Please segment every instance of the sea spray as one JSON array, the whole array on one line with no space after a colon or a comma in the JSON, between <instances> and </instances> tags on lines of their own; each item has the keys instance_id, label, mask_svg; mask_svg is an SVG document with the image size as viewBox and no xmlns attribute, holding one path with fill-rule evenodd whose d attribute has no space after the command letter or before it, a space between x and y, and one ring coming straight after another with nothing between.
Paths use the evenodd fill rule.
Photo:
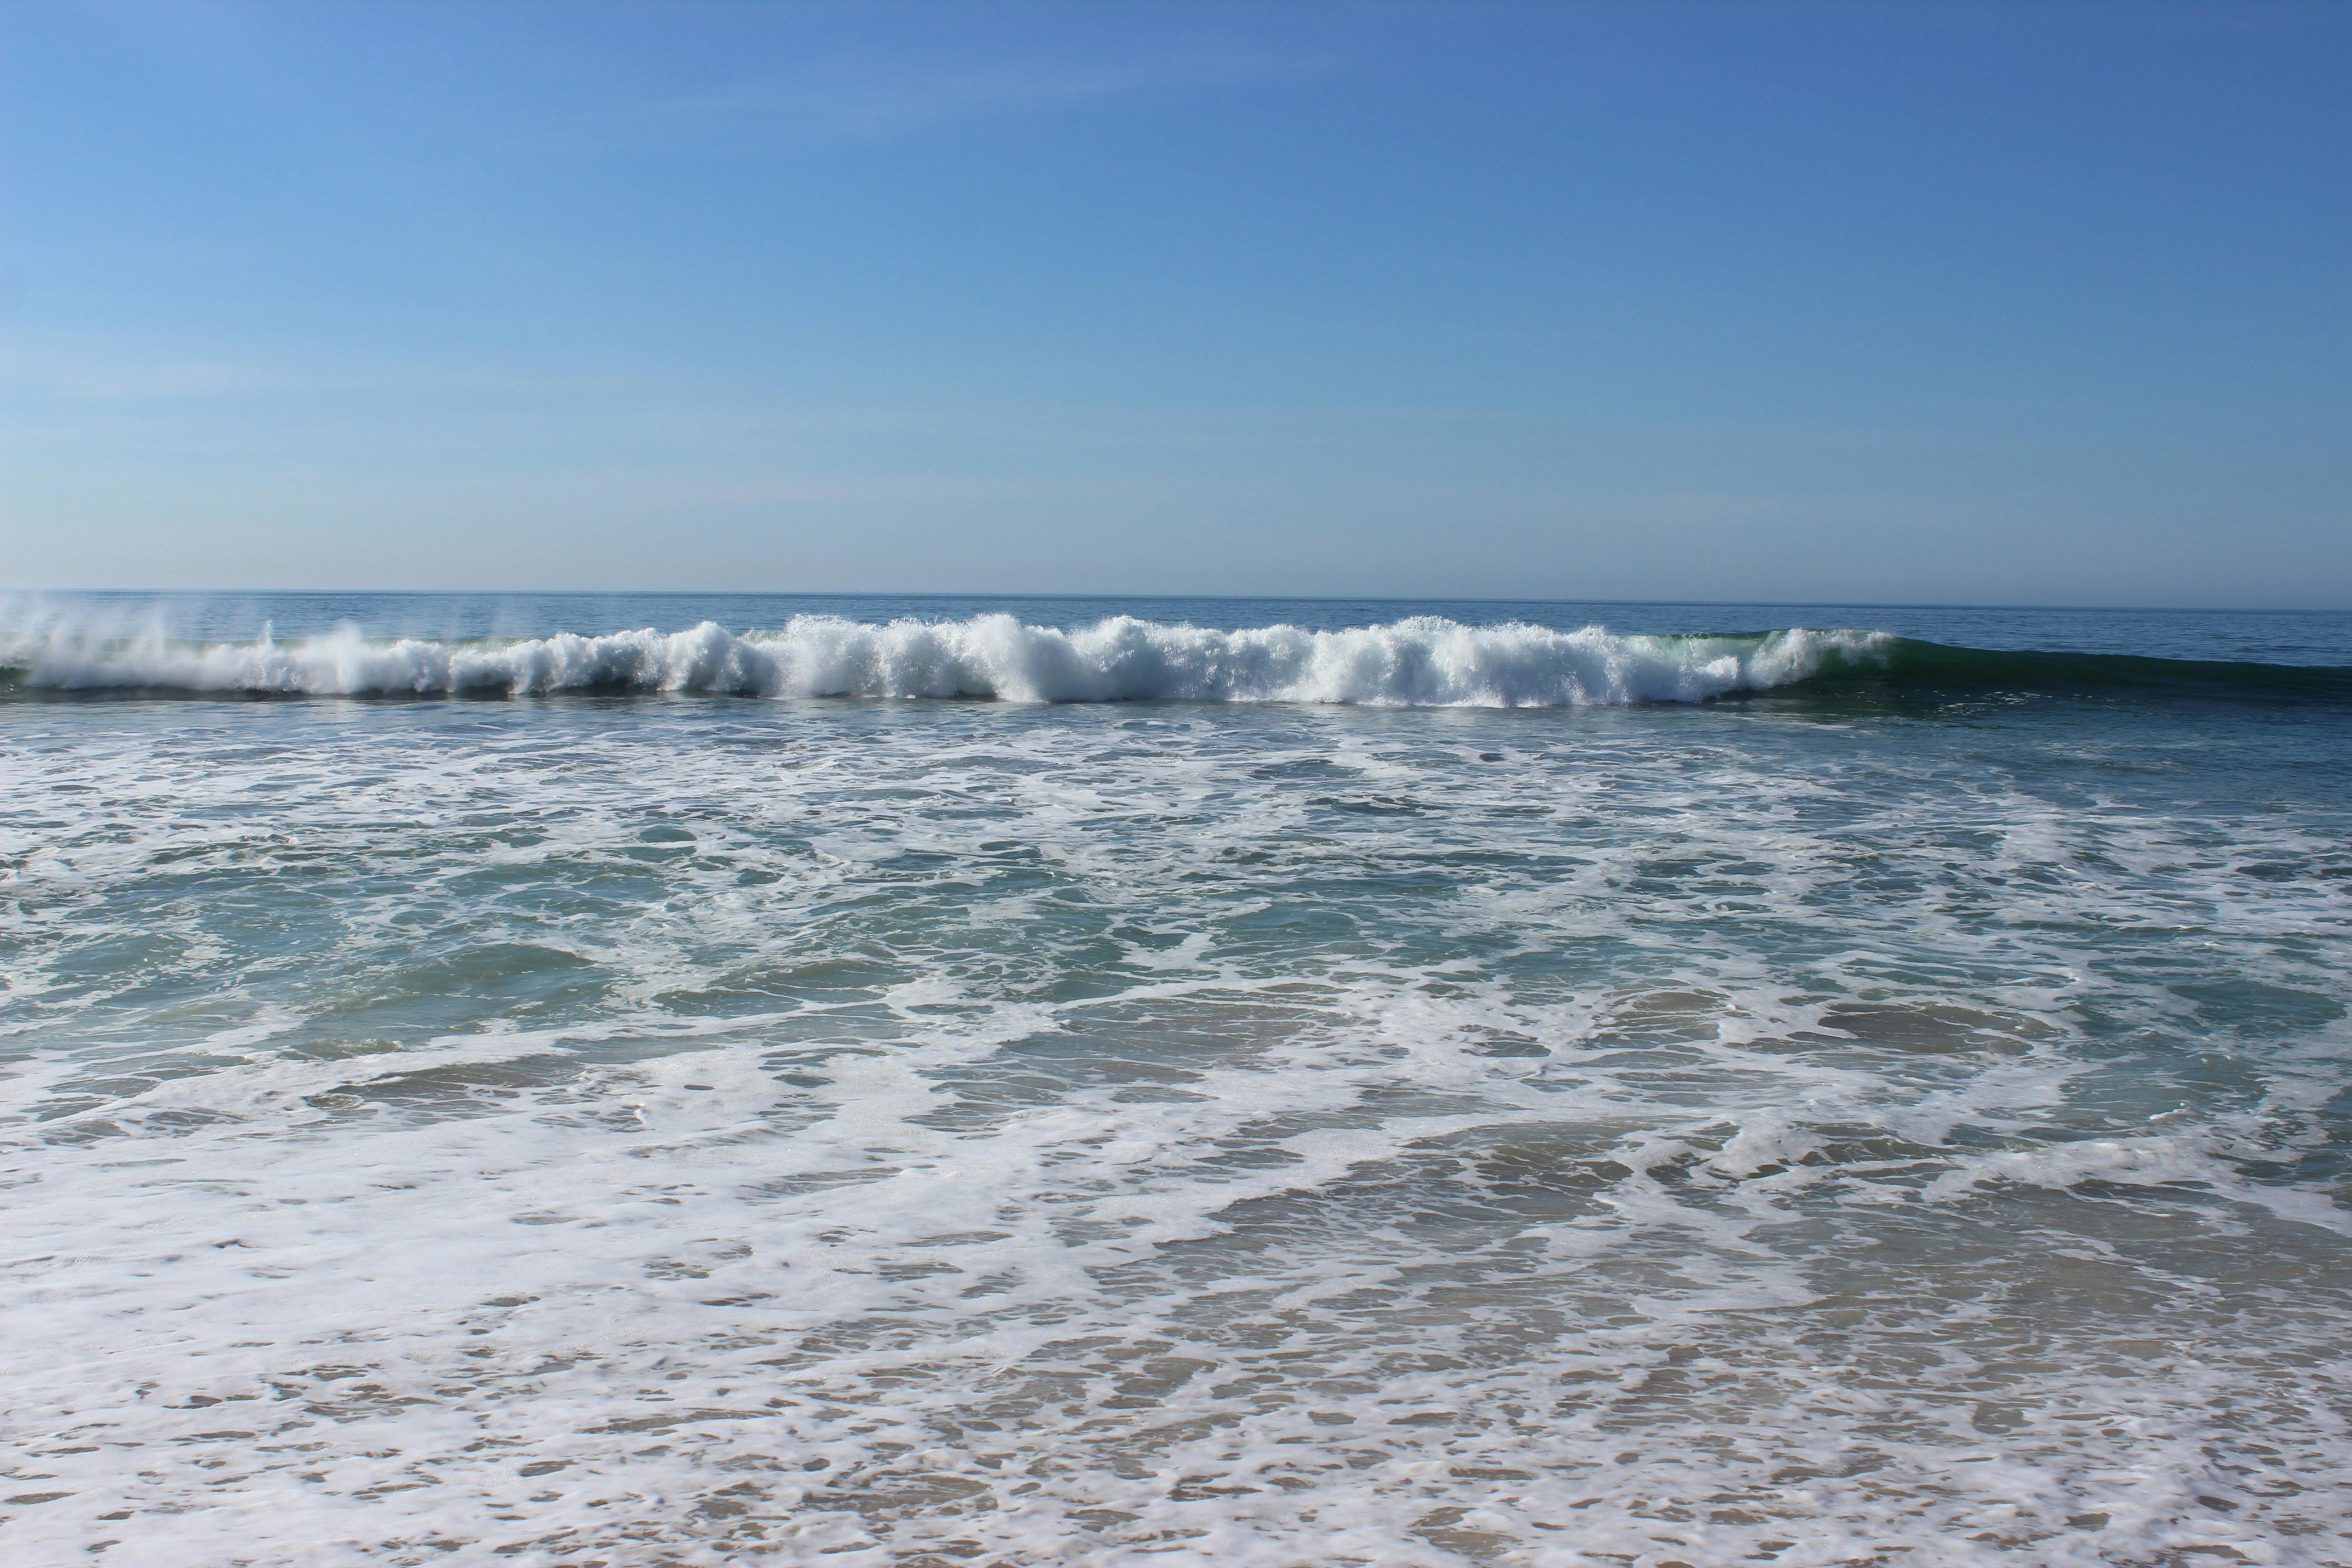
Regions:
<instances>
[{"instance_id":1,"label":"sea spray","mask_svg":"<svg viewBox=\"0 0 2352 1568\"><path fill-rule=\"evenodd\" d=\"M530 695L591 690L692 692L765 697L967 698L1033 702L1167 700L1499 707L1696 701L1800 682L1835 664L1872 661L1887 639L1876 632L1790 629L1739 636L1629 636L1592 626L1570 632L1521 623L1473 626L1433 616L1333 631L1281 625L1226 631L1116 616L1071 632L995 614L961 620L902 619L877 625L830 616L796 616L779 630L735 635L709 620L684 631L641 630L474 642L367 638L354 626L304 640L202 644L167 639L158 630L126 637L59 619L0 635L0 664L22 688L59 690L139 689L326 695Z\"/></svg>"}]
</instances>

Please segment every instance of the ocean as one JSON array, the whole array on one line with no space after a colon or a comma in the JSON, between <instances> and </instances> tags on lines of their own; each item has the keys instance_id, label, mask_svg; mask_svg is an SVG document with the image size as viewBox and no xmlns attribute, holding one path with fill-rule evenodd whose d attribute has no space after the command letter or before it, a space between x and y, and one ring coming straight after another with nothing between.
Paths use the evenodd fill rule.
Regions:
<instances>
[{"instance_id":1,"label":"ocean","mask_svg":"<svg viewBox=\"0 0 2352 1568\"><path fill-rule=\"evenodd\" d=\"M2352 1556L2352 616L1772 605L635 595L18 597L0 610L0 1177L5 1184L3 1552L11 1563L215 1564L1451 1565L2347 1563Z\"/></svg>"}]
</instances>

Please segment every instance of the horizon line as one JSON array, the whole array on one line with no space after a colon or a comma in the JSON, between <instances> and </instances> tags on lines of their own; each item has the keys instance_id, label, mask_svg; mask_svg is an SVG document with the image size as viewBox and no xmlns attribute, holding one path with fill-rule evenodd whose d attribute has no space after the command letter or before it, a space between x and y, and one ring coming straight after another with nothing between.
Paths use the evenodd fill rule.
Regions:
<instances>
[{"instance_id":1,"label":"horizon line","mask_svg":"<svg viewBox=\"0 0 2352 1568\"><path fill-rule=\"evenodd\" d=\"M307 595L353 597L411 597L742 598L1115 601L1339 604L1546 605L1726 608L1772 606L1809 609L2063 611L2111 614L2352 615L2352 606L2153 605L1962 601L1569 597L1453 595L1003 591L731 589L397 588L44 588L0 589L0 601L20 595L194 598Z\"/></svg>"}]
</instances>

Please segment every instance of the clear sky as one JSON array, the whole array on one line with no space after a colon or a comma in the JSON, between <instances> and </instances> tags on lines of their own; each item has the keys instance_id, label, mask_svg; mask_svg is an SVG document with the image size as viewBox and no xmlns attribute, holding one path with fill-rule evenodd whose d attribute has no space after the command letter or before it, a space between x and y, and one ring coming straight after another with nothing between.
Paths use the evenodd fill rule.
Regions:
<instances>
[{"instance_id":1,"label":"clear sky","mask_svg":"<svg viewBox=\"0 0 2352 1568\"><path fill-rule=\"evenodd\" d=\"M1210 5L59 4L6 0L0 42L0 587L727 588L1219 593L2352 606L2352 5Z\"/></svg>"}]
</instances>

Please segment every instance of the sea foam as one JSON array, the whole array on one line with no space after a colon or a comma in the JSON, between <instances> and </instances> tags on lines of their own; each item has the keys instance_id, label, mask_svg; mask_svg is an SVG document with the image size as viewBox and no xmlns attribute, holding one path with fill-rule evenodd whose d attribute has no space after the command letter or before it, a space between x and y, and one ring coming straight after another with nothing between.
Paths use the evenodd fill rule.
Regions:
<instances>
[{"instance_id":1,"label":"sea foam","mask_svg":"<svg viewBox=\"0 0 2352 1568\"><path fill-rule=\"evenodd\" d=\"M453 1563L1150 1563L1155 1568L1586 1568L1603 1562L1956 1568L2319 1560L2352 1536L2346 1099L2352 879L2336 714L1988 707L1951 721L1654 709L1587 723L1486 710L798 703L556 702L0 702L0 1171L9 1184L6 1561L156 1568Z\"/></svg>"}]
</instances>

